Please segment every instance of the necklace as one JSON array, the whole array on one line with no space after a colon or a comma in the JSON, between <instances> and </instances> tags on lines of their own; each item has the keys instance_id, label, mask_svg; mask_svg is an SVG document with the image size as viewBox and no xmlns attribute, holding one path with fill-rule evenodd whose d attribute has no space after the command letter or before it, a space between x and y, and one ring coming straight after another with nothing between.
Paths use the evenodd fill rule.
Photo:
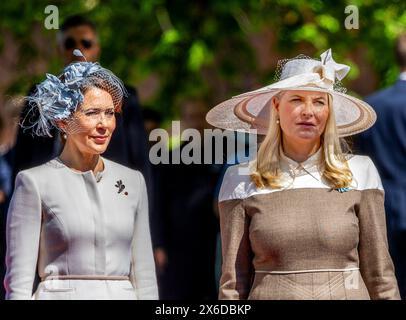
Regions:
<instances>
[{"instance_id":1,"label":"necklace","mask_svg":"<svg viewBox=\"0 0 406 320\"><path fill-rule=\"evenodd\" d=\"M302 166L300 167L308 174L316 180L319 181L321 181L313 175L307 170Z\"/></svg>"}]
</instances>

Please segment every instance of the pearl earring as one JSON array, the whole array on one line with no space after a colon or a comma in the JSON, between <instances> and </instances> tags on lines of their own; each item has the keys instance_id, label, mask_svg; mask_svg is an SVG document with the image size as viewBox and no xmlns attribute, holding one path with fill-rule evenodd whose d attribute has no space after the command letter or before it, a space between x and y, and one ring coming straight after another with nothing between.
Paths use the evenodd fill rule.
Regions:
<instances>
[{"instance_id":1,"label":"pearl earring","mask_svg":"<svg viewBox=\"0 0 406 320\"><path fill-rule=\"evenodd\" d=\"M277 124L280 124L280 120L278 118L276 121Z\"/></svg>"},{"instance_id":2,"label":"pearl earring","mask_svg":"<svg viewBox=\"0 0 406 320\"><path fill-rule=\"evenodd\" d=\"M67 134L65 133L64 135L63 133L63 137L66 141L67 137Z\"/></svg>"}]
</instances>

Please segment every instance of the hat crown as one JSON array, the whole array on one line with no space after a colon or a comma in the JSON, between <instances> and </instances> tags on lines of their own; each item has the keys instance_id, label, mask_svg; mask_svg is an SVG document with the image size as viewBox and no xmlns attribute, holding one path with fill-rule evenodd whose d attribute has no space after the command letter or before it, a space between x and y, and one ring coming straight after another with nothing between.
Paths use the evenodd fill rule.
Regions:
<instances>
[{"instance_id":1,"label":"hat crown","mask_svg":"<svg viewBox=\"0 0 406 320\"><path fill-rule=\"evenodd\" d=\"M350 67L344 64L340 64L335 62L332 56L332 50L328 49L320 55L320 60L313 59L304 55L300 55L292 59L283 60L277 64L279 69L276 74L280 74L278 81L282 81L290 79L300 85L303 81L309 84L332 89L336 83L336 80L341 80L348 74ZM299 76L303 74L303 78ZM276 86L277 82L273 85Z\"/></svg>"},{"instance_id":2,"label":"hat crown","mask_svg":"<svg viewBox=\"0 0 406 320\"><path fill-rule=\"evenodd\" d=\"M283 80L297 75L309 73L312 73L316 67L321 65L321 62L317 60L309 58L304 58L298 59L294 58L294 59L287 61L283 67L279 80Z\"/></svg>"}]
</instances>

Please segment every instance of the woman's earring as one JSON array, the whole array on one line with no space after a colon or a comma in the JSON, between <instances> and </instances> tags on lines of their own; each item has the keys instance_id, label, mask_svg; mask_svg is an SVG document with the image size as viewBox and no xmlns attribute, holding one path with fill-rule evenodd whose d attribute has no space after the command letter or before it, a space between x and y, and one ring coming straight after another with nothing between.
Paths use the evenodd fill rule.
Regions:
<instances>
[{"instance_id":1,"label":"woman's earring","mask_svg":"<svg viewBox=\"0 0 406 320\"><path fill-rule=\"evenodd\" d=\"M278 118L276 121L277 124L280 124L280 120Z\"/></svg>"},{"instance_id":2,"label":"woman's earring","mask_svg":"<svg viewBox=\"0 0 406 320\"><path fill-rule=\"evenodd\" d=\"M67 137L67 134L65 133L64 132L63 137L66 141Z\"/></svg>"}]
</instances>

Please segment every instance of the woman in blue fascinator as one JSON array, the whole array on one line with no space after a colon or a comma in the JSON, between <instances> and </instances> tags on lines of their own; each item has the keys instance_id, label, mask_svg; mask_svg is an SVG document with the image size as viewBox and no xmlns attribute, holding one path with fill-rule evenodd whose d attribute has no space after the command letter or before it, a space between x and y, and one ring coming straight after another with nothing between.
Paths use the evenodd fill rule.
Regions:
<instances>
[{"instance_id":1,"label":"woman in blue fascinator","mask_svg":"<svg viewBox=\"0 0 406 320\"><path fill-rule=\"evenodd\" d=\"M6 232L7 243L5 287L7 299L157 299L158 293L149 225L147 193L144 178L141 173L109 160L101 156L108 146L116 124L115 113L120 112L123 97L126 93L122 83L112 72L95 63L83 61L69 64L58 77L48 74L46 80L37 86L35 93L27 99L31 108L22 125L38 136L50 135L50 129L55 126L60 132L64 147L59 156L42 165L19 172L16 178L14 191L8 213ZM36 274L40 279L39 285L35 285ZM79 50L75 50L75 54L84 58Z\"/></svg>"}]
</instances>

